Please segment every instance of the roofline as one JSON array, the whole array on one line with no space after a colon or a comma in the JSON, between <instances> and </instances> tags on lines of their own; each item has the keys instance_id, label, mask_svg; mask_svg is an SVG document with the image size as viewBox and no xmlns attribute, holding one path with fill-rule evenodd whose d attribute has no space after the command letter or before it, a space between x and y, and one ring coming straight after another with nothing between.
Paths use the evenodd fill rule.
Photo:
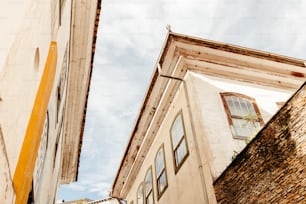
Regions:
<instances>
[{"instance_id":1,"label":"roofline","mask_svg":"<svg viewBox=\"0 0 306 204\"><path fill-rule=\"evenodd\" d=\"M296 66L305 67L306 65L306 61L301 59L296 58L264 51L259 50L245 47L232 44L224 43L197 37L182 34L173 32L170 32L170 38L179 39L200 44L206 47L217 49L234 53L244 55L246 55L258 58L265 59L277 62L279 62Z\"/></svg>"},{"instance_id":2,"label":"roofline","mask_svg":"<svg viewBox=\"0 0 306 204\"><path fill-rule=\"evenodd\" d=\"M95 52L96 43L102 0L97 0L89 4L93 3L87 20L91 22L87 25L91 28L89 29L86 40L87 48L82 50L82 53L77 53L86 59L82 70L74 72L74 75L82 73L86 73L83 77L86 81L86 85L81 85L76 82L70 86L71 81L68 81L68 85L67 89L74 92L76 87L82 87L81 94L71 99L67 94L66 103L65 114L67 114L68 108L70 107L74 108L73 100L81 100L77 108L79 112L75 113L70 111L69 116L66 115L65 124L65 136L63 139L68 141L70 145L62 151L63 156L61 159L62 164L61 168L62 168L60 179L61 184L73 182L78 180L78 176L80 161L80 157L84 132L88 100ZM71 1L71 12L70 33L69 66L81 66L75 62L81 58L75 52L75 42L75 36L79 37L80 30L79 27L79 22L75 22L71 19L78 17L73 10L76 9L75 5L77 1ZM73 120L69 119L68 121L67 117L71 117L72 114L77 117ZM73 139L71 136L67 137L67 135L74 135ZM65 154L65 151L70 152L69 154ZM69 79L71 73L69 69ZM82 6L78 9L84 9ZM77 60L72 60L73 57ZM72 103L72 106L68 105ZM72 57L72 53L74 53Z\"/></svg>"},{"instance_id":3,"label":"roofline","mask_svg":"<svg viewBox=\"0 0 306 204\"><path fill-rule=\"evenodd\" d=\"M83 109L83 117L80 134L80 140L78 154L77 167L76 171L76 175L75 180L78 180L78 175L80 160L80 156L82 147L84 132L86 119L87 107L89 94L91 82L93 65L95 52L97 36L99 23L100 18L100 14L102 6L102 0L98 0L97 3L96 16L95 25L94 29L92 46L91 61L88 86L87 91L84 108Z\"/></svg>"},{"instance_id":4,"label":"roofline","mask_svg":"<svg viewBox=\"0 0 306 204\"><path fill-rule=\"evenodd\" d=\"M115 177L114 181L112 185L112 192L109 194L112 195L113 194L113 190L117 182L120 173L123 167L123 164L127 155L128 155L128 151L134 138L135 134L138 129L138 125L140 121L149 99L153 88L157 79L159 74L158 69L158 64L163 65L162 64L165 59L168 50L173 40L182 40L186 42L197 44L207 47L234 53L243 55L247 55L252 57L270 60L273 61L293 65L295 66L306 67L305 60L295 58L281 55L244 47L235 45L218 42L201 38L185 35L169 31L166 37L158 59L154 69L152 78L151 78L149 86L147 90L141 107L139 112L131 135L125 150Z\"/></svg>"},{"instance_id":5,"label":"roofline","mask_svg":"<svg viewBox=\"0 0 306 204\"><path fill-rule=\"evenodd\" d=\"M127 156L129 148L131 145L132 140L133 142L134 136L138 128L137 127L139 123L145 109L147 103L150 97L149 96L152 90L156 80L158 76L158 70L157 65L158 63L156 63L155 68L152 75L150 82L150 84L147 89L146 93L143 99L142 105L139 111L135 121L134 129L133 129L124 152L124 154L121 160L116 176L112 185L112 190L115 185L117 181L118 177L123 165L125 157ZM165 49L168 44L169 37L171 34L172 33L168 32L165 39L161 50L158 58L157 62L159 62L162 57L163 53L164 48ZM112 196L112 192L111 190L110 196Z\"/></svg>"}]
</instances>

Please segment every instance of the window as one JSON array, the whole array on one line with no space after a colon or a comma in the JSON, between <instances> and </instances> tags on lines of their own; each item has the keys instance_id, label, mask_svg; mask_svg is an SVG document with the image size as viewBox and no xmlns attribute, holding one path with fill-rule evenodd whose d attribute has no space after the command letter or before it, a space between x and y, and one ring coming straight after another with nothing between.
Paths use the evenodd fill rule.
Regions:
<instances>
[{"instance_id":1,"label":"window","mask_svg":"<svg viewBox=\"0 0 306 204\"><path fill-rule=\"evenodd\" d=\"M53 168L55 168L55 166L59 164L58 154L61 154L59 153L58 153L59 147L58 149L60 142L61 139L62 141L63 129L63 118L62 116L60 123L57 134L56 140L54 153L53 164Z\"/></svg>"},{"instance_id":2,"label":"window","mask_svg":"<svg viewBox=\"0 0 306 204\"><path fill-rule=\"evenodd\" d=\"M141 183L138 188L137 195L137 204L143 204L144 203L143 192L143 183Z\"/></svg>"},{"instance_id":3,"label":"window","mask_svg":"<svg viewBox=\"0 0 306 204\"><path fill-rule=\"evenodd\" d=\"M188 150L186 138L184 125L183 122L182 112L181 110L175 119L172 125L170 135L171 133L171 138L173 151L175 167L175 171L177 172L187 157L188 155Z\"/></svg>"},{"instance_id":4,"label":"window","mask_svg":"<svg viewBox=\"0 0 306 204\"><path fill-rule=\"evenodd\" d=\"M238 139L246 139L256 134L260 128L264 124L258 108L254 99L250 97L241 94L235 93L221 93L221 97L226 111L227 116L231 131L234 137Z\"/></svg>"},{"instance_id":5,"label":"window","mask_svg":"<svg viewBox=\"0 0 306 204\"><path fill-rule=\"evenodd\" d=\"M159 150L156 156L155 161L156 182L157 187L157 191L158 199L159 199L167 187L167 178L165 166L164 148L163 145Z\"/></svg>"},{"instance_id":6,"label":"window","mask_svg":"<svg viewBox=\"0 0 306 204\"><path fill-rule=\"evenodd\" d=\"M62 15L64 8L63 9L65 1L66 0L59 0L59 25L61 25L62 21Z\"/></svg>"},{"instance_id":7,"label":"window","mask_svg":"<svg viewBox=\"0 0 306 204\"><path fill-rule=\"evenodd\" d=\"M152 177L152 170L150 167L146 175L145 180L144 193L145 191L145 204L154 204L153 192Z\"/></svg>"},{"instance_id":8,"label":"window","mask_svg":"<svg viewBox=\"0 0 306 204\"><path fill-rule=\"evenodd\" d=\"M40 60L40 52L38 51L40 51L38 47L35 49L34 63L34 67L35 71L38 71L39 70Z\"/></svg>"},{"instance_id":9,"label":"window","mask_svg":"<svg viewBox=\"0 0 306 204\"><path fill-rule=\"evenodd\" d=\"M61 104L65 104L65 101L66 99L64 95L67 87L67 81L68 73L67 75L68 69L68 45L67 43L63 59L62 66L60 74L60 78L58 83L57 92L57 110L56 115L57 113L56 122L57 120L56 125L61 119L62 116L63 118L63 112L62 110L64 105L62 106Z\"/></svg>"},{"instance_id":10,"label":"window","mask_svg":"<svg viewBox=\"0 0 306 204\"><path fill-rule=\"evenodd\" d=\"M28 199L27 204L34 204L34 199L33 186L33 181L32 183L31 190L28 196Z\"/></svg>"}]
</instances>

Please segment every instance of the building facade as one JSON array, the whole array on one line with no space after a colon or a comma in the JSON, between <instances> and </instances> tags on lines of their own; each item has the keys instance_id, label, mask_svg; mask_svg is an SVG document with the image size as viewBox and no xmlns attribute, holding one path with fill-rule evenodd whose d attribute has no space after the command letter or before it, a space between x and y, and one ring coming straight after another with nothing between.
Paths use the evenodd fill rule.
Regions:
<instances>
[{"instance_id":1,"label":"building facade","mask_svg":"<svg viewBox=\"0 0 306 204\"><path fill-rule=\"evenodd\" d=\"M0 188L0 203L54 203L56 195L57 188L60 183L67 183L77 180L79 158L84 126L88 93L90 81L101 2L100 0L85 1L77 0L48 0L44 1L32 0L24 1L1 1L0 6L1 14L0 23L2 28L0 42L1 46L0 53L0 166L1 171Z\"/></svg>"},{"instance_id":2,"label":"building facade","mask_svg":"<svg viewBox=\"0 0 306 204\"><path fill-rule=\"evenodd\" d=\"M71 201L66 202L64 201L60 201L56 203L58 204L87 204L93 201L93 200L85 198L83 199L82 199Z\"/></svg>"},{"instance_id":3,"label":"building facade","mask_svg":"<svg viewBox=\"0 0 306 204\"><path fill-rule=\"evenodd\" d=\"M58 202L58 204L62 203L63 204L122 204L118 199L112 198L105 198L107 199L95 200L95 201L87 199L82 199L73 201L65 202Z\"/></svg>"},{"instance_id":4,"label":"building facade","mask_svg":"<svg viewBox=\"0 0 306 204\"><path fill-rule=\"evenodd\" d=\"M192 203L217 203L213 183L251 140L306 79L305 61L251 49L201 39L169 32L158 61L128 144L114 182L111 196L122 198L129 204L175 203L179 204Z\"/></svg>"}]
</instances>

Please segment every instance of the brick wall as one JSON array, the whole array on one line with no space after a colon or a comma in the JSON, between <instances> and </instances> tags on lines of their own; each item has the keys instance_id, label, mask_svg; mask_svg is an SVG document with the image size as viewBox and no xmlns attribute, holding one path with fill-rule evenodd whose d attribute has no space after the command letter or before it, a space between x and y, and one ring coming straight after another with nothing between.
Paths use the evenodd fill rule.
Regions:
<instances>
[{"instance_id":1,"label":"brick wall","mask_svg":"<svg viewBox=\"0 0 306 204\"><path fill-rule=\"evenodd\" d=\"M306 203L306 86L305 83L298 91L270 121L256 137L233 161L214 183L214 187L218 203Z\"/></svg>"}]
</instances>

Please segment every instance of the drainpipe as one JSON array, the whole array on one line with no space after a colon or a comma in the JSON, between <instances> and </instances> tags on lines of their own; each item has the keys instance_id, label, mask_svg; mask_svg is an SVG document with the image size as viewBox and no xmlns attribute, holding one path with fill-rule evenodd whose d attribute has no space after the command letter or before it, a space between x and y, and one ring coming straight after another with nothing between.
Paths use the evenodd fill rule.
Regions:
<instances>
[{"instance_id":1,"label":"drainpipe","mask_svg":"<svg viewBox=\"0 0 306 204\"><path fill-rule=\"evenodd\" d=\"M159 63L157 65L159 76L162 77L166 78L170 80L176 80L182 82L184 88L188 109L192 130L193 139L195 146L195 151L198 164L199 173L201 178L202 189L204 198L204 203L216 203L214 202L210 202L209 197L207 193L207 189L205 183L205 177L203 171L203 165L202 165L200 153L198 141L196 136L196 132L195 130L193 116L192 112L190 108L190 101L187 87L186 82L184 79L179 78L165 75L161 74L161 67Z\"/></svg>"}]
</instances>

